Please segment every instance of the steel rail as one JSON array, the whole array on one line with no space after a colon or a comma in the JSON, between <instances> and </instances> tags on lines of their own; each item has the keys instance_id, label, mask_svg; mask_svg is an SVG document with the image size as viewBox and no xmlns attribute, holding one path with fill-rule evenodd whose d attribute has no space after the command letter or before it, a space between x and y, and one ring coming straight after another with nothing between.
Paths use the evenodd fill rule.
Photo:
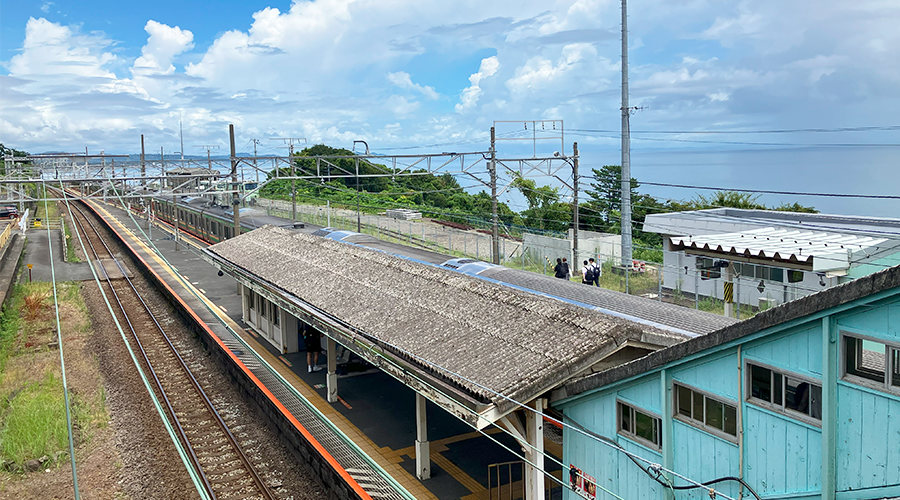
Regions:
<instances>
[{"instance_id":1,"label":"steel rail","mask_svg":"<svg viewBox=\"0 0 900 500\"><path fill-rule=\"evenodd\" d=\"M157 328L165 340L171 351L175 356L197 392L227 438L236 454L243 464L260 492L265 498L272 500L276 498L271 491L265 484L255 469L220 415L196 379L141 295L126 274L124 268L103 239L99 231L80 208L73 207L88 224L97 236ZM162 396L183 440L190 450L191 460L203 479L204 485L212 498L217 498L211 486L168 398L165 391L152 366L141 342L137 335L106 270L103 268L104 275L120 307L147 365ZM87 239L92 251L99 261L99 255L92 243ZM74 218L83 230L84 226L80 220Z\"/></svg>"}]
</instances>

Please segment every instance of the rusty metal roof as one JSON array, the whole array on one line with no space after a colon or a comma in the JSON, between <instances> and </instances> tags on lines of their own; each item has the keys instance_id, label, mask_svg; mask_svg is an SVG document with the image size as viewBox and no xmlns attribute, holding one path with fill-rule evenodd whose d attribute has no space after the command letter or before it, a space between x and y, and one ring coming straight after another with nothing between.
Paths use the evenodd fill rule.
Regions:
<instances>
[{"instance_id":1,"label":"rusty metal roof","mask_svg":"<svg viewBox=\"0 0 900 500\"><path fill-rule=\"evenodd\" d=\"M679 344L685 337L552 299L362 247L328 240L272 226L264 227L209 247L207 251L254 275L261 280L380 341L421 368L437 374L471 394L500 406L510 406L498 393L525 402L580 374L628 340L660 345Z\"/></svg>"}]
</instances>

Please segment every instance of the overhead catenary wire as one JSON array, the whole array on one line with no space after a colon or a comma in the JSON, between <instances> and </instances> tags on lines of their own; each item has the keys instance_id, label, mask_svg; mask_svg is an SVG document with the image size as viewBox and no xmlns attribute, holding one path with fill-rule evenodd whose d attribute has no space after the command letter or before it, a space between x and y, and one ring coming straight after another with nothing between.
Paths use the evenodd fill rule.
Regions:
<instances>
[{"instance_id":1,"label":"overhead catenary wire","mask_svg":"<svg viewBox=\"0 0 900 500\"><path fill-rule=\"evenodd\" d=\"M72 421L72 415L67 382L67 374L65 364L63 340L59 310L59 299L57 291L57 284L55 272L55 265L53 257L52 239L50 231L50 225L48 222L47 227L49 258L50 266L56 328L57 342L59 350L61 374L61 381L63 386L64 400L67 427L69 452L74 491L74 498L77 500L81 499L78 484L78 478L74 448L74 435ZM44 200L45 214L49 214L46 185L42 184L43 191L45 196ZM66 222L61 221L62 225Z\"/></svg>"},{"instance_id":2,"label":"overhead catenary wire","mask_svg":"<svg viewBox=\"0 0 900 500\"><path fill-rule=\"evenodd\" d=\"M106 293L103 289L99 276L94 266L88 266L91 270L94 280L121 337L154 406L181 459L184 466L201 498L205 500L211 500L209 495L203 487L199 476L192 466L183 445L177 437L149 381L136 356L113 309ZM89 256L77 224L73 224L73 230L85 256ZM68 213L73 213L61 181L60 186ZM114 193L118 194L118 190L114 188ZM105 271L103 266L98 266Z\"/></svg>"}]
</instances>

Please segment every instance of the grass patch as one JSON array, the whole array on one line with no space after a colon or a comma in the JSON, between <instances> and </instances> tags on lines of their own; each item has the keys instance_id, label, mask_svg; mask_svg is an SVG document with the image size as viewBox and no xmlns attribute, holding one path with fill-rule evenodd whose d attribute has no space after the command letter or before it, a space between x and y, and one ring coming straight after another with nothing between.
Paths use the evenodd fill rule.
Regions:
<instances>
[{"instance_id":1,"label":"grass patch","mask_svg":"<svg viewBox=\"0 0 900 500\"><path fill-rule=\"evenodd\" d=\"M68 446L68 430L56 331L56 319L53 305L51 283L30 283L16 286L9 306L0 316L0 460L10 460L20 464L28 460L66 450ZM62 339L65 349L70 408L76 445L90 441L96 430L107 426L109 421L105 389L98 369L96 354L89 349L87 341L92 331L87 308L81 296L79 283L58 283L58 292Z\"/></svg>"},{"instance_id":2,"label":"grass patch","mask_svg":"<svg viewBox=\"0 0 900 500\"><path fill-rule=\"evenodd\" d=\"M8 305L0 315L0 383L2 383L6 362L12 353L17 337L18 332L20 328L19 307L20 300L17 300L21 295L20 289L22 285L16 285L13 295Z\"/></svg>"},{"instance_id":3,"label":"grass patch","mask_svg":"<svg viewBox=\"0 0 900 500\"><path fill-rule=\"evenodd\" d=\"M71 231L69 225L71 222L71 217L67 217L63 226L64 236L67 252L68 262L72 262L74 263L81 262L81 260L76 253Z\"/></svg>"},{"instance_id":4,"label":"grass patch","mask_svg":"<svg viewBox=\"0 0 900 500\"><path fill-rule=\"evenodd\" d=\"M51 454L57 451L66 449L68 445L68 435L63 387L60 379L48 370L40 382L27 385L10 399L5 399L2 406L3 425L0 429L0 453L7 459L21 463L29 459Z\"/></svg>"}]
</instances>

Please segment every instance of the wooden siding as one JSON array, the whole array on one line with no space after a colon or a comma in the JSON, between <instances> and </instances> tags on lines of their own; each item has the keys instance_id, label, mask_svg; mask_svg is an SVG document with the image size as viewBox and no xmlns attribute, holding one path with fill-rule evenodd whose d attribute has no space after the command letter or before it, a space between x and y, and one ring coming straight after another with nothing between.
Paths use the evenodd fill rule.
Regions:
<instances>
[{"instance_id":1,"label":"wooden siding","mask_svg":"<svg viewBox=\"0 0 900 500\"><path fill-rule=\"evenodd\" d=\"M780 416L746 403L744 407L745 449L745 479L761 495L770 495L819 491L821 487L821 431L815 428L785 416Z\"/></svg>"},{"instance_id":2,"label":"wooden siding","mask_svg":"<svg viewBox=\"0 0 900 500\"><path fill-rule=\"evenodd\" d=\"M838 322L838 326L842 328L848 328L851 330L857 330L868 335L879 337L889 340L897 341L900 337L900 301L895 301L882 307L870 309L863 308L859 313L842 316Z\"/></svg>"},{"instance_id":3,"label":"wooden siding","mask_svg":"<svg viewBox=\"0 0 900 500\"><path fill-rule=\"evenodd\" d=\"M734 401L738 400L739 383L738 378L738 366L736 354L736 349L725 355L718 353L716 357L705 358L703 362L696 363L673 369L672 374L673 380L722 397Z\"/></svg>"},{"instance_id":4,"label":"wooden siding","mask_svg":"<svg viewBox=\"0 0 900 500\"><path fill-rule=\"evenodd\" d=\"M851 384L839 382L838 390L837 491L844 491L875 487L891 484L900 484L900 398L870 390L861 389Z\"/></svg>"},{"instance_id":5,"label":"wooden siding","mask_svg":"<svg viewBox=\"0 0 900 500\"><path fill-rule=\"evenodd\" d=\"M701 482L725 476L731 476L738 477L740 464L739 449L737 445L719 438L685 423L675 420L673 424L674 460L679 466L676 471L686 476ZM733 498L738 498L740 488L734 483L720 483L713 486L715 490L719 491ZM678 499L689 499L704 500L709 498L708 491L697 489L678 493ZM685 481L677 480L675 485L686 485Z\"/></svg>"},{"instance_id":6,"label":"wooden siding","mask_svg":"<svg viewBox=\"0 0 900 500\"><path fill-rule=\"evenodd\" d=\"M661 415L662 411L660 405L660 393L661 387L658 377L654 377L620 390L617 394L621 399L638 408Z\"/></svg>"},{"instance_id":7,"label":"wooden siding","mask_svg":"<svg viewBox=\"0 0 900 500\"><path fill-rule=\"evenodd\" d=\"M767 364L803 375L820 378L822 374L821 324L802 328L798 328L786 334L768 338L771 340L756 343L743 349L744 356Z\"/></svg>"},{"instance_id":8,"label":"wooden siding","mask_svg":"<svg viewBox=\"0 0 900 500\"><path fill-rule=\"evenodd\" d=\"M630 498L640 498L663 499L663 488L643 472L624 454L603 443L566 430L564 434L564 465L572 464L597 479L598 485L620 495L627 490ZM578 404L566 410L566 415L595 433L614 439L625 449L660 464L662 458L659 453L617 435L616 412L616 394L610 394L584 404ZM565 500L580 500L580 497L569 490L565 490ZM599 489L597 493L597 499L613 499ZM568 476L564 474L564 478L568 481Z\"/></svg>"}]
</instances>

